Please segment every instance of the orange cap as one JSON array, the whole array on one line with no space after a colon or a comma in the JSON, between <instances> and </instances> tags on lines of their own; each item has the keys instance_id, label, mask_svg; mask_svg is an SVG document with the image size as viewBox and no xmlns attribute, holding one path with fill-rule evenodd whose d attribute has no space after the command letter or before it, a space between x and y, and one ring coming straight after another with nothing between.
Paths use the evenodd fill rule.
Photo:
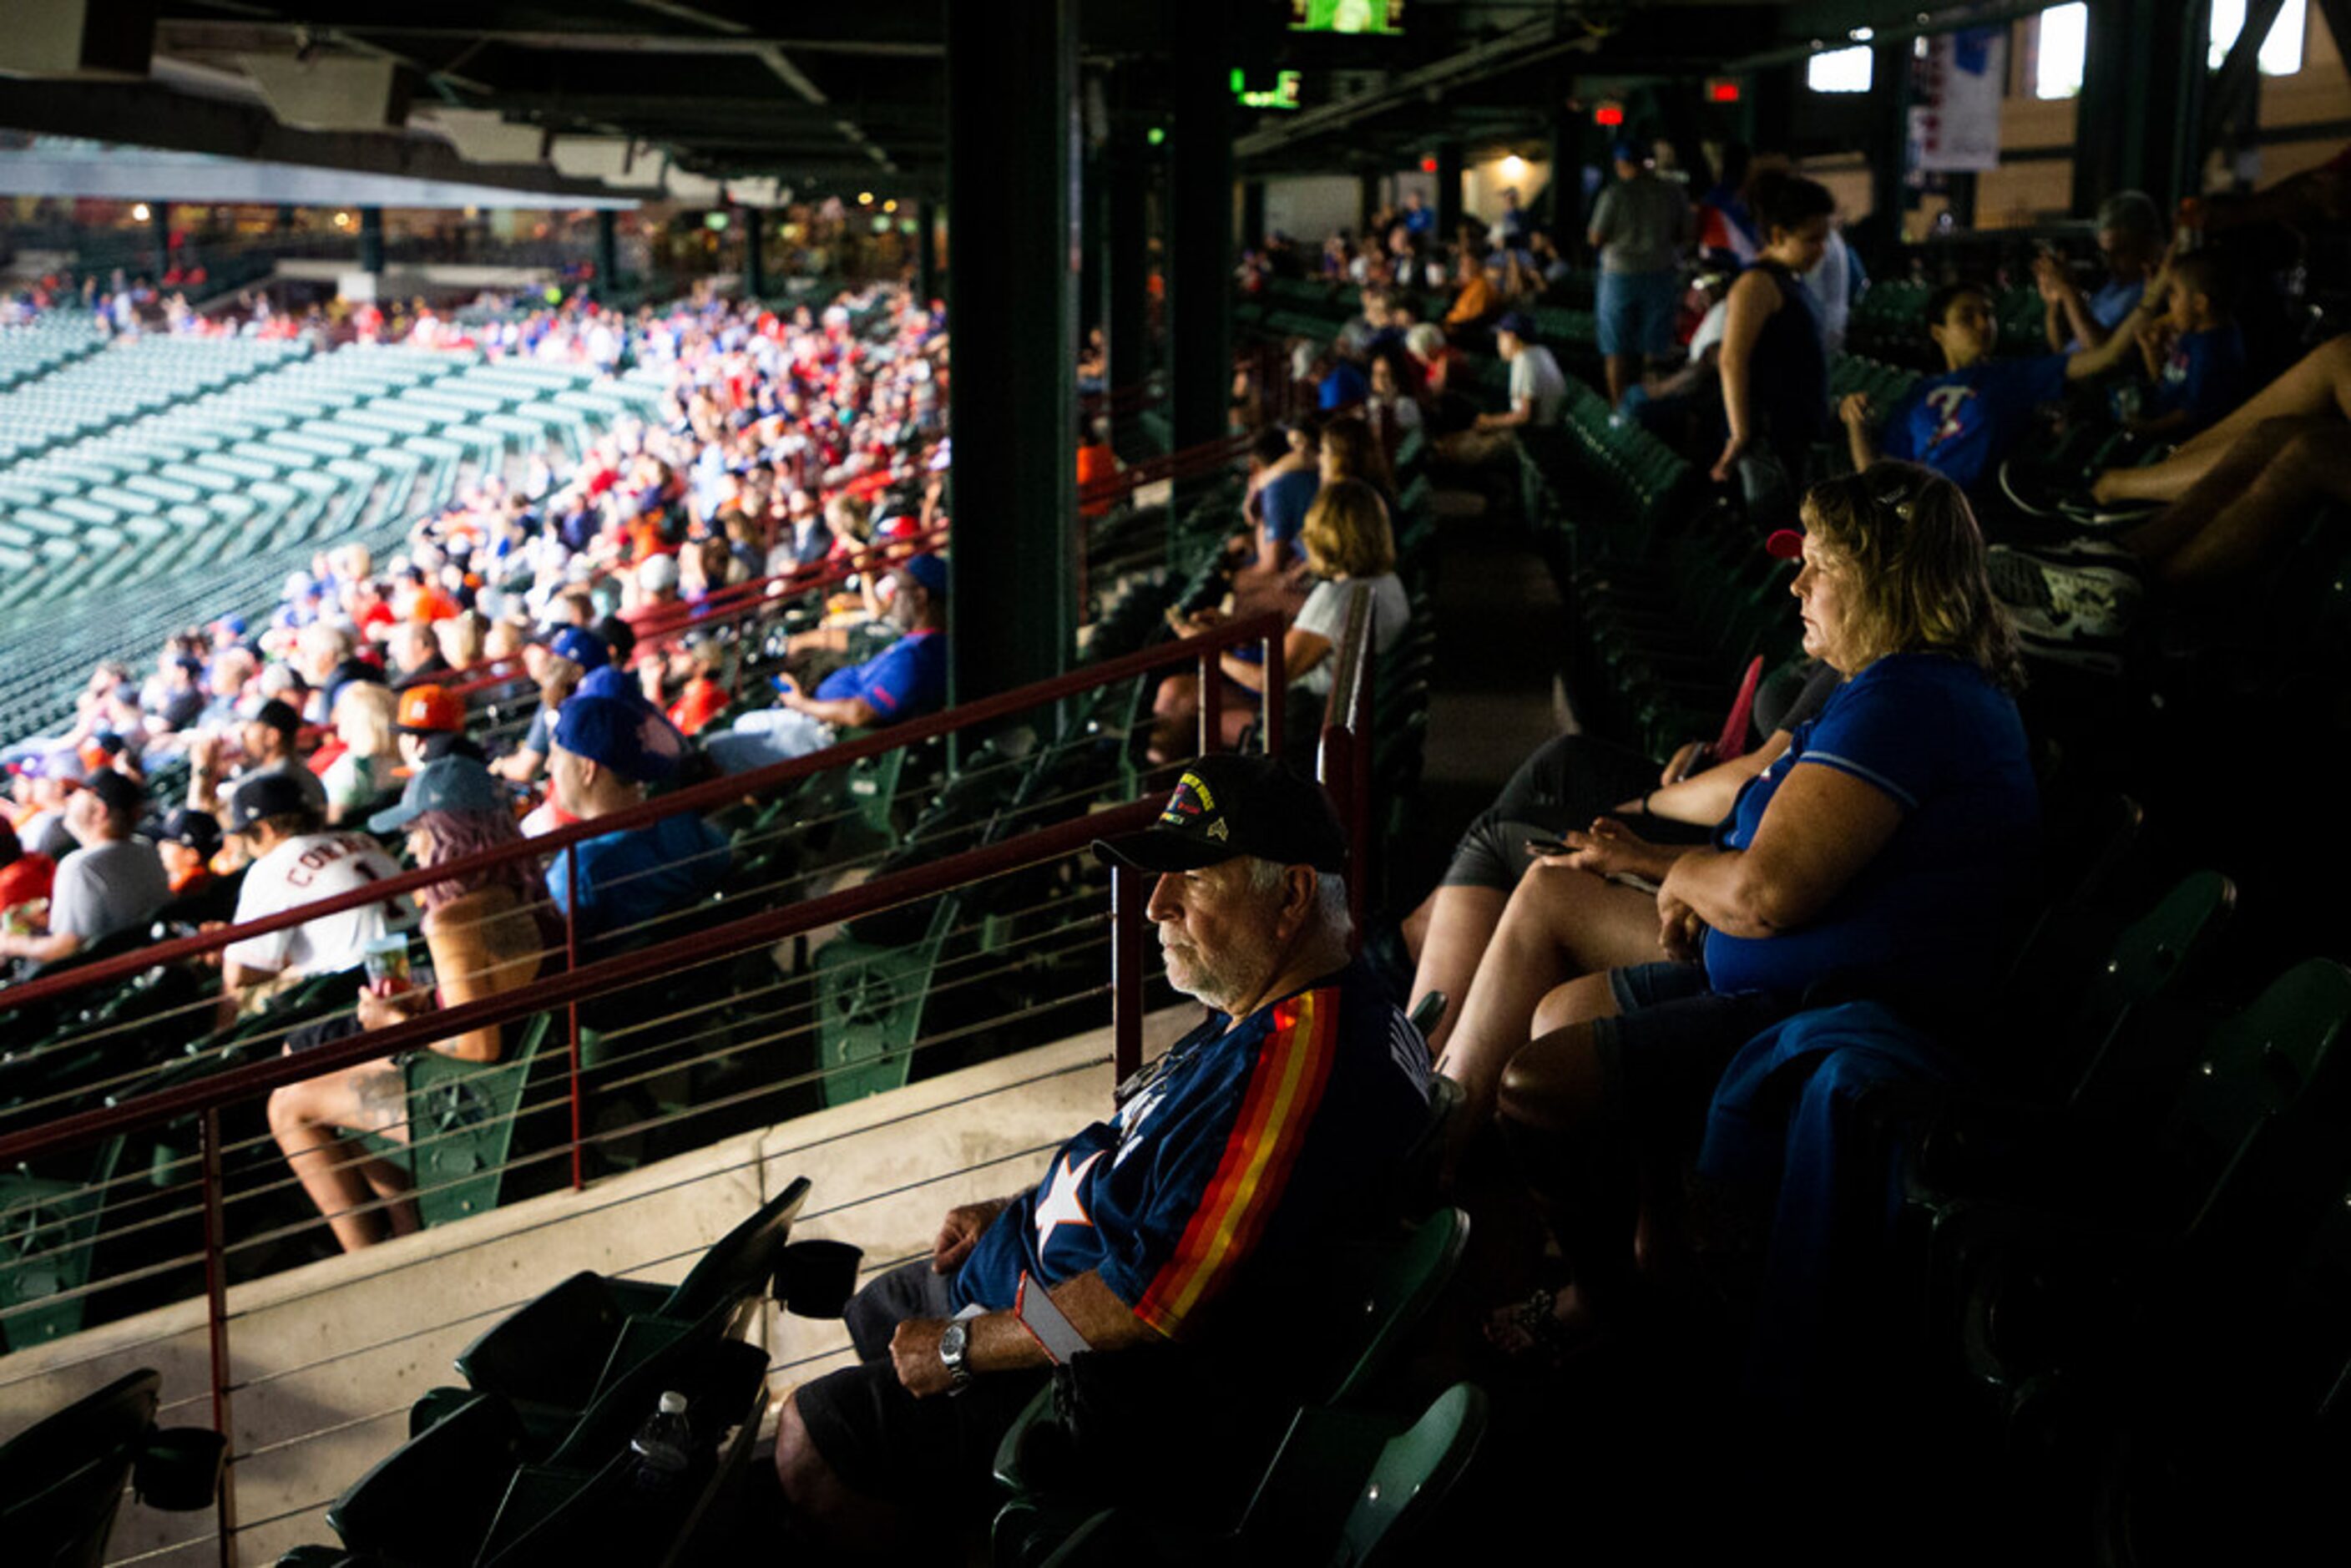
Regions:
<instances>
[{"instance_id":1,"label":"orange cap","mask_svg":"<svg viewBox=\"0 0 2351 1568\"><path fill-rule=\"evenodd\" d=\"M464 702L442 685L427 684L408 688L401 694L395 715L396 727L402 731L416 733L445 733L462 730L465 717Z\"/></svg>"}]
</instances>

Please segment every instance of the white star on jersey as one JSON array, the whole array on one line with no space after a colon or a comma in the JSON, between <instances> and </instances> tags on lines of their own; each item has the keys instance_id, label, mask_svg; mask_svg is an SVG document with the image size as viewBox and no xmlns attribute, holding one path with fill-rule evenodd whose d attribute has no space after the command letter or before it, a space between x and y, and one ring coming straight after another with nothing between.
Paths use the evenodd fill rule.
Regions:
<instances>
[{"instance_id":1,"label":"white star on jersey","mask_svg":"<svg viewBox=\"0 0 2351 1568\"><path fill-rule=\"evenodd\" d=\"M1035 1208L1033 1221L1038 1236L1038 1256L1041 1260L1056 1228L1061 1223L1092 1226L1081 1195L1087 1174L1102 1152L1097 1151L1072 1167L1064 1155L1050 1176L1044 1195Z\"/></svg>"}]
</instances>

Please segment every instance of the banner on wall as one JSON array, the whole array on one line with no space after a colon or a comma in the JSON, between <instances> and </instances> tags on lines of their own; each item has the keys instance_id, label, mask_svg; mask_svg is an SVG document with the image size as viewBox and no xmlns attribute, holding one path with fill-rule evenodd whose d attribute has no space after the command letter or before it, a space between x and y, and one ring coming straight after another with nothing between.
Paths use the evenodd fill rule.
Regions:
<instances>
[{"instance_id":1,"label":"banner on wall","mask_svg":"<svg viewBox=\"0 0 2351 1568\"><path fill-rule=\"evenodd\" d=\"M1915 101L1911 112L1912 167L1922 171L1978 172L1998 168L2001 108L2006 83L2006 30L1988 26L1933 37L1918 67Z\"/></svg>"}]
</instances>

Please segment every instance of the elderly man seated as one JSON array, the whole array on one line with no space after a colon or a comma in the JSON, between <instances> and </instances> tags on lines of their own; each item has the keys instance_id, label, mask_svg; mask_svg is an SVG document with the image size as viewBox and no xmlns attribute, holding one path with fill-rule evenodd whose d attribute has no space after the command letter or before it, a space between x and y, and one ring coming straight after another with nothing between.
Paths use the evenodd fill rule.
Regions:
<instances>
[{"instance_id":1,"label":"elderly man seated","mask_svg":"<svg viewBox=\"0 0 2351 1568\"><path fill-rule=\"evenodd\" d=\"M1122 1090L1118 1110L1062 1145L1040 1186L1003 1200L963 1206L946 1215L933 1252L873 1281L846 1314L862 1364L803 1385L785 1402L775 1452L781 1488L802 1522L848 1546L886 1550L960 1524L986 1497L994 1448L1056 1364L1081 1351L1130 1354L1178 1342L1220 1357L1290 1312L1278 1281L1390 1173L1426 1117L1430 1073L1424 1048L1368 969L1349 960L1344 839L1321 788L1262 757L1213 756L1189 766L1155 827L1095 847L1102 857L1158 877L1149 903L1172 985L1213 1009L1210 1018Z\"/></svg>"}]
</instances>

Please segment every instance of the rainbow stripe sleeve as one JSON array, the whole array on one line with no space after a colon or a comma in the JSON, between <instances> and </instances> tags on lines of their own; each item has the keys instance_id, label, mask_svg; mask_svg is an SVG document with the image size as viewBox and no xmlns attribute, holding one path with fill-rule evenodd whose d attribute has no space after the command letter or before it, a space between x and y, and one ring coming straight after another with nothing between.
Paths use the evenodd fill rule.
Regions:
<instances>
[{"instance_id":1,"label":"rainbow stripe sleeve","mask_svg":"<svg viewBox=\"0 0 2351 1568\"><path fill-rule=\"evenodd\" d=\"M1340 992L1330 988L1309 991L1279 1005L1253 1069L1240 1110L1217 1165L1172 1255L1159 1269L1134 1310L1138 1318L1172 1338L1180 1335L1191 1316L1227 1285L1255 1248L1277 1212L1324 1092L1335 1057Z\"/></svg>"}]
</instances>

